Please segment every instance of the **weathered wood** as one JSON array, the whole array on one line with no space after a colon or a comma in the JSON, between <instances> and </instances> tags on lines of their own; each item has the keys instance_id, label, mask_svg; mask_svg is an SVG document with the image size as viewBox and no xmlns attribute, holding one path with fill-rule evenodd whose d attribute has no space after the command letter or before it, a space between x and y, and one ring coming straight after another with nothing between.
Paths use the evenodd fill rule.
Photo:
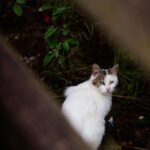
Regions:
<instances>
[{"instance_id":1,"label":"weathered wood","mask_svg":"<svg viewBox=\"0 0 150 150\"><path fill-rule=\"evenodd\" d=\"M86 146L78 136L74 132L70 127L59 111L58 106L54 102L53 96L48 94L44 89L40 83L37 82L29 72L20 62L14 51L9 47L4 44L3 45L4 41L0 40L0 106L1 128L0 128L2 140L1 139L1 146L5 147L2 149L21 150L89 150Z\"/></svg>"},{"instance_id":2,"label":"weathered wood","mask_svg":"<svg viewBox=\"0 0 150 150\"><path fill-rule=\"evenodd\" d=\"M140 63L144 66L143 69L149 69L150 72L150 58L149 60L150 54L150 21L149 17L150 13L150 1L148 0L143 0L145 1L139 0L87 0L77 0L80 5L90 14L92 18L93 18L100 23L99 24L105 28L109 35L110 34L114 36L112 37L116 40L115 42L119 44L126 50L128 50L137 57L138 63Z\"/></svg>"}]
</instances>

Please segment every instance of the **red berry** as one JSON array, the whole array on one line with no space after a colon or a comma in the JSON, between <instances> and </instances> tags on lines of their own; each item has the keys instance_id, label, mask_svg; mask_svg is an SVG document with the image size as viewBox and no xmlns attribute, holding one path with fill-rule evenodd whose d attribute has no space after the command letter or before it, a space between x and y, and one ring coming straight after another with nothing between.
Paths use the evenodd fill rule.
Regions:
<instances>
[{"instance_id":1,"label":"red berry","mask_svg":"<svg viewBox=\"0 0 150 150\"><path fill-rule=\"evenodd\" d=\"M48 15L44 15L44 22L47 24L51 24L51 17Z\"/></svg>"}]
</instances>

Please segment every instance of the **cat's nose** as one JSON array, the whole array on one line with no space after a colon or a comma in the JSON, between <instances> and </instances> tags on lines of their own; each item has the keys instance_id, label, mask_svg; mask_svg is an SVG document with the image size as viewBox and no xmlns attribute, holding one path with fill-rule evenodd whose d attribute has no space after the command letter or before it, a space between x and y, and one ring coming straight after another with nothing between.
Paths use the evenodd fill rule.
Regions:
<instances>
[{"instance_id":1,"label":"cat's nose","mask_svg":"<svg viewBox=\"0 0 150 150\"><path fill-rule=\"evenodd\" d=\"M110 88L108 87L106 87L106 91L109 92L110 92Z\"/></svg>"}]
</instances>

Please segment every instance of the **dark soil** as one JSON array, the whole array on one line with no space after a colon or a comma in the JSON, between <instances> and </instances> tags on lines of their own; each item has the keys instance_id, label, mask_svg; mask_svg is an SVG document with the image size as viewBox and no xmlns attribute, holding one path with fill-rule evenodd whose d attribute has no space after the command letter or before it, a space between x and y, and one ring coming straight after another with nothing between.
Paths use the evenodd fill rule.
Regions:
<instances>
[{"instance_id":1,"label":"dark soil","mask_svg":"<svg viewBox=\"0 0 150 150\"><path fill-rule=\"evenodd\" d=\"M72 19L72 23L71 28L73 33L77 33L75 35L81 42L81 49L72 51L67 60L66 68L62 69L55 67L58 65L53 63L54 67L50 69L43 67L43 59L47 52L47 49L44 42L43 37L44 33L47 29L48 25L44 23L42 18L42 14L36 14L19 18L13 15L11 16L1 17L0 30L2 35L8 42L12 44L15 48L21 55L20 60L27 65L30 71L34 72L38 75L40 80L47 84L47 87L55 92L58 97L58 101L60 104L63 100L63 91L66 86L79 83L89 78L91 65L94 63L98 63L104 68L112 66L113 62L113 52L110 45L109 41L103 33L94 27L94 30L92 30L92 25L82 17L78 15L74 15ZM123 98L125 97L120 98L114 97L112 110L109 116L113 116L114 121L111 129L108 129L120 145L125 149L146 150L150 149L150 115L149 117L150 105L149 100L150 96L147 92L149 92L149 85L147 89L146 94L141 95L138 99ZM99 32L101 34L99 37Z\"/></svg>"}]
</instances>

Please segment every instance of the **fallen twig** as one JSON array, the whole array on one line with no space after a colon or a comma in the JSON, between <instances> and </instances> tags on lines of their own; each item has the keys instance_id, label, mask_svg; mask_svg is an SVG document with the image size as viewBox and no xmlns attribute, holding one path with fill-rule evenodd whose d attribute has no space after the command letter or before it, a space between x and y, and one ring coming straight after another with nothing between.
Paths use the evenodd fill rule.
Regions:
<instances>
[{"instance_id":1,"label":"fallen twig","mask_svg":"<svg viewBox=\"0 0 150 150\"><path fill-rule=\"evenodd\" d=\"M138 100L138 98L136 97L125 96L113 94L113 97L124 99L125 99Z\"/></svg>"},{"instance_id":2,"label":"fallen twig","mask_svg":"<svg viewBox=\"0 0 150 150\"><path fill-rule=\"evenodd\" d=\"M123 145L122 147L127 148L134 150L149 150L146 148L136 147L127 145Z\"/></svg>"}]
</instances>

